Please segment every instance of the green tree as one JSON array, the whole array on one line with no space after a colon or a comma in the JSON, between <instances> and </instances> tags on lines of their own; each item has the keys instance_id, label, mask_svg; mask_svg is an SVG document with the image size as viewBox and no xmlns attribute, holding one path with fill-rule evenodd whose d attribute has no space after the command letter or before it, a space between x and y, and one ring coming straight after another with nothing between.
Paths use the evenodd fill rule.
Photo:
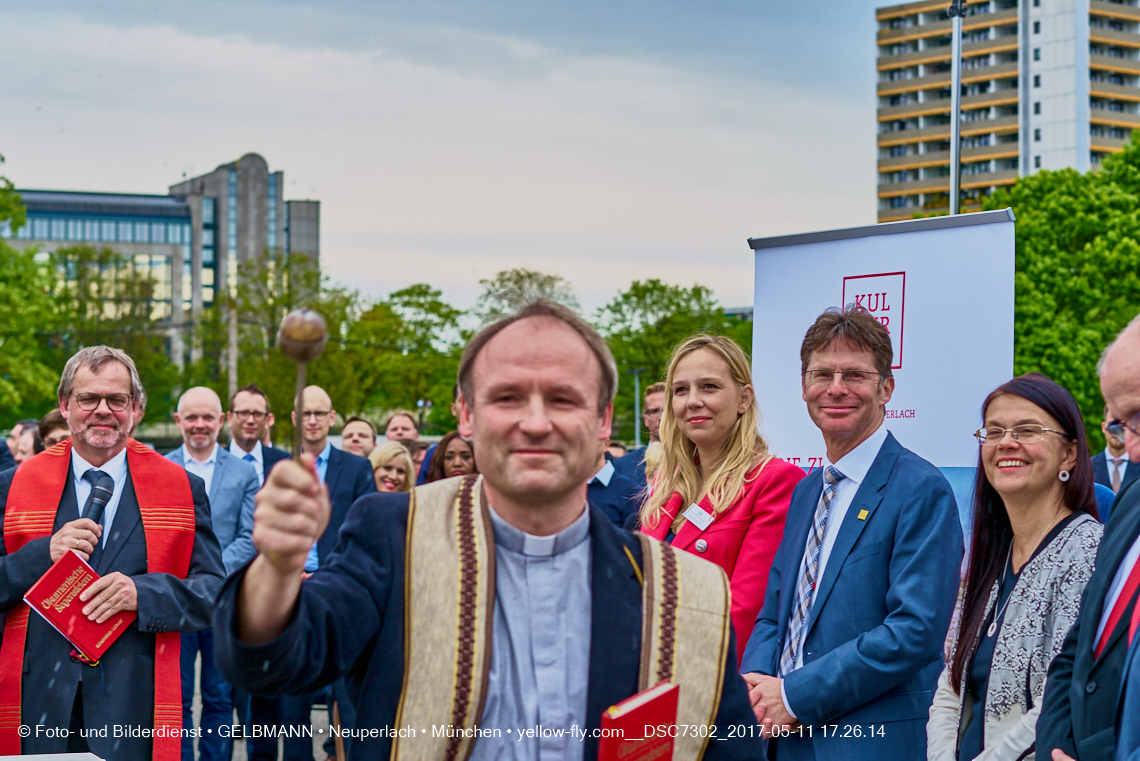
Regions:
<instances>
[{"instance_id":1,"label":"green tree","mask_svg":"<svg viewBox=\"0 0 1140 761\"><path fill-rule=\"evenodd\" d=\"M528 302L540 298L547 299L568 307L576 312L580 311L580 306L571 289L569 282L560 276L547 274L523 268L499 271L494 278L479 280L484 289L472 311L475 316L484 322L489 322L514 311Z\"/></svg>"},{"instance_id":2,"label":"green tree","mask_svg":"<svg viewBox=\"0 0 1140 761\"><path fill-rule=\"evenodd\" d=\"M666 284L657 279L633 282L630 287L597 312L596 323L608 342L617 362L620 375L619 391L615 406L615 422L614 439L633 439L634 392L632 370L642 368L641 387L663 380L672 351L683 340L697 333L705 332L731 337L749 354L751 347L751 322L726 317L710 289L698 284L688 288Z\"/></svg>"},{"instance_id":3,"label":"green tree","mask_svg":"<svg viewBox=\"0 0 1140 761\"><path fill-rule=\"evenodd\" d=\"M1132 143L1120 154L1105 159L1102 171L1082 174L1070 169L1039 172L1021 179L1008 190L998 190L986 204L986 208L1012 207L1017 218L1015 332L1015 375L1033 371L1042 372L1071 391L1082 410L1093 449L1101 447L1104 440L1099 428L1103 407L1095 366L1102 350L1140 308L1140 133L1134 133Z\"/></svg>"},{"instance_id":4,"label":"green tree","mask_svg":"<svg viewBox=\"0 0 1140 761\"><path fill-rule=\"evenodd\" d=\"M15 190L13 185L5 176L0 176L0 232L6 229L14 233L23 226L26 220L26 210L19 195ZM0 164L4 164L5 158L0 154Z\"/></svg>"}]
</instances>

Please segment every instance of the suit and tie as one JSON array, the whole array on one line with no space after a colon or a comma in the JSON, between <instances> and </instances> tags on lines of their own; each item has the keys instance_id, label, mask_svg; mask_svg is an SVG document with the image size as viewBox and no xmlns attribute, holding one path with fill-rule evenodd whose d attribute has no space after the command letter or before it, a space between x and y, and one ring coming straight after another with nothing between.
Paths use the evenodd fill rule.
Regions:
<instances>
[{"instance_id":1,"label":"suit and tie","mask_svg":"<svg viewBox=\"0 0 1140 761\"><path fill-rule=\"evenodd\" d=\"M263 485L265 477L276 463L286 459L291 459L290 453L271 446L264 446L260 441L256 442L253 449L247 453L232 439L227 449L230 454L251 464L255 469L259 485Z\"/></svg>"},{"instance_id":2,"label":"suit and tie","mask_svg":"<svg viewBox=\"0 0 1140 761\"><path fill-rule=\"evenodd\" d=\"M1036 728L1038 756L1047 759L1054 748L1059 748L1080 761L1110 761L1114 756L1117 709L1128 655L1127 629L1135 603L1135 593L1127 595L1128 579L1137 566L1140 554L1140 489L1134 482L1122 488L1117 498L1096 556L1095 569L1082 595L1080 612L1061 650L1050 666L1041 711ZM1108 625L1114 617L1116 625Z\"/></svg>"},{"instance_id":3,"label":"suit and tie","mask_svg":"<svg viewBox=\"0 0 1140 761\"><path fill-rule=\"evenodd\" d=\"M1107 487L1118 493L1125 486L1140 477L1140 463L1134 463L1130 462L1126 453L1119 458L1112 457L1106 448L1091 457L1094 474L1094 481ZM1113 482L1116 477L1120 479L1119 484L1115 486Z\"/></svg>"},{"instance_id":4,"label":"suit and tie","mask_svg":"<svg viewBox=\"0 0 1140 761\"><path fill-rule=\"evenodd\" d=\"M215 443L213 451L204 463L197 462L184 446L166 454L167 459L202 477L206 484L213 528L222 549L222 558L227 574L241 567L256 554L251 538L253 523L254 496L260 486L254 465L239 459ZM202 657L200 675L202 706L200 722L199 757L205 761L228 761L232 752L232 740L219 729L231 724L233 704L231 688L218 671L214 662L212 630L208 628L182 634L181 663L183 727L193 727L192 707L194 691L195 663L200 652ZM193 761L193 737L182 737L182 761Z\"/></svg>"},{"instance_id":5,"label":"suit and tie","mask_svg":"<svg viewBox=\"0 0 1140 761\"><path fill-rule=\"evenodd\" d=\"M763 606L743 655L740 672L783 676L784 703L803 725L815 729L776 740L770 746L770 756L781 761L818 758L822 761L874 761L926 758L926 720L942 663L942 649L958 590L963 541L953 491L943 475L932 465L903 447L882 428L828 469L825 495L825 468L816 468L794 488L782 538L771 568Z\"/></svg>"},{"instance_id":6,"label":"suit and tie","mask_svg":"<svg viewBox=\"0 0 1140 761\"><path fill-rule=\"evenodd\" d=\"M340 450L328 443L317 457L317 468L320 479L328 489L331 506L329 525L312 549L306 564L306 572L316 571L332 554L342 525L352 504L361 497L377 491L371 464L366 458ZM311 708L317 694L311 692L298 695L283 695L277 700L255 699L251 704L251 724L277 724L276 715L285 725L309 725ZM339 704L342 727L353 727L353 709L342 680L338 680L329 686L332 697L327 700L330 707L334 699ZM286 737L284 741L284 761L312 761L312 744L309 738ZM251 742L250 761L276 758L277 740L256 739ZM353 620L350 613L345 620Z\"/></svg>"},{"instance_id":7,"label":"suit and tie","mask_svg":"<svg viewBox=\"0 0 1140 761\"><path fill-rule=\"evenodd\" d=\"M114 493L103 514L104 536L90 562L100 577L117 571L132 578L137 590L138 616L94 668L69 660L70 643L37 614L29 617L25 650L22 711L24 724L68 727L78 693L81 697L83 725L90 729L120 725L153 727L154 691L155 633L198 630L211 624L216 596L225 578L220 549L214 534L203 480L187 473L194 506L195 533L190 568L184 580L170 574L148 572L146 537L138 500L124 451L98 469L112 476ZM48 537L29 541L17 552L8 556L0 543L0 611L8 611L51 565ZM93 484L81 478L90 466L74 453L52 532L80 518L80 503L86 508ZM107 737L89 737L85 742L97 756L131 761L151 761L152 746L150 737L114 737L108 730ZM24 754L64 753L68 748L69 739L38 737L34 734L23 740ZM4 509L16 469L0 474L0 510Z\"/></svg>"}]
</instances>

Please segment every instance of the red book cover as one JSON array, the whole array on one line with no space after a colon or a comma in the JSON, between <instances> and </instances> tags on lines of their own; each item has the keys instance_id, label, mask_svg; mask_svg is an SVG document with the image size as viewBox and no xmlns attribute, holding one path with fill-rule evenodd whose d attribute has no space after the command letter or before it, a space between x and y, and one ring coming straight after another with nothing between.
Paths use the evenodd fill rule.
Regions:
<instances>
[{"instance_id":1,"label":"red book cover","mask_svg":"<svg viewBox=\"0 0 1140 761\"><path fill-rule=\"evenodd\" d=\"M663 682L653 687L638 693L606 710L601 719L602 736L599 742L598 761L666 761L673 757L673 732L676 722L679 686L668 682Z\"/></svg>"},{"instance_id":2,"label":"red book cover","mask_svg":"<svg viewBox=\"0 0 1140 761\"><path fill-rule=\"evenodd\" d=\"M23 598L30 608L38 613L93 663L98 661L116 640L137 617L135 611L122 611L100 624L90 620L81 612L86 603L78 598L84 590L100 577L79 554L72 550L66 552L27 592Z\"/></svg>"}]
</instances>

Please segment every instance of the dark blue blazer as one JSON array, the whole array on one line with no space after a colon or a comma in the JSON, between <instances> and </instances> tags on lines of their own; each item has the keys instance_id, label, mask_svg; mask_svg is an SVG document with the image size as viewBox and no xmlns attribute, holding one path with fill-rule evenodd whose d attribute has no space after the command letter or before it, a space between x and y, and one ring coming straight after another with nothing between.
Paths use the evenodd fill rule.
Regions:
<instances>
[{"instance_id":1,"label":"dark blue blazer","mask_svg":"<svg viewBox=\"0 0 1140 761\"><path fill-rule=\"evenodd\" d=\"M617 472L633 481L637 486L639 490L645 490L647 483L644 460L647 447L641 447L630 451L623 456L614 460L614 465Z\"/></svg>"},{"instance_id":2,"label":"dark blue blazer","mask_svg":"<svg viewBox=\"0 0 1140 761\"><path fill-rule=\"evenodd\" d=\"M6 441L0 439L0 472L6 471L12 468L15 468L16 464L14 457L7 445Z\"/></svg>"},{"instance_id":3,"label":"dark blue blazer","mask_svg":"<svg viewBox=\"0 0 1140 761\"><path fill-rule=\"evenodd\" d=\"M376 485L371 464L366 458L331 447L325 478L325 483L329 492L331 504L330 522L317 544L318 557L323 566L323 559L330 556L335 546L338 533L352 505L362 496L376 492Z\"/></svg>"},{"instance_id":4,"label":"dark blue blazer","mask_svg":"<svg viewBox=\"0 0 1140 761\"><path fill-rule=\"evenodd\" d=\"M623 527L630 516L637 514L641 503L641 489L629 478L615 471L607 485L592 479L588 486L588 501L597 508L617 527Z\"/></svg>"},{"instance_id":5,"label":"dark blue blazer","mask_svg":"<svg viewBox=\"0 0 1140 761\"><path fill-rule=\"evenodd\" d=\"M291 459L291 453L271 446L266 446L262 444L263 475L267 478L270 471L274 465L283 460Z\"/></svg>"},{"instance_id":6,"label":"dark blue blazer","mask_svg":"<svg viewBox=\"0 0 1140 761\"><path fill-rule=\"evenodd\" d=\"M889 433L839 528L807 625L803 667L786 675L784 686L790 707L804 725L816 725L813 735L776 740L774 758L831 761L876 761L926 758L926 724L936 682L943 667L942 651L958 591L963 542L955 500L950 485L938 469L905 448ZM807 537L822 490L822 469L817 468L794 488L784 534L772 566L764 603L742 659L741 671L776 675L786 636ZM844 736L843 726L862 724L862 738ZM823 737L818 725L839 724L840 732ZM882 736L868 737L867 725L885 726Z\"/></svg>"},{"instance_id":7,"label":"dark blue blazer","mask_svg":"<svg viewBox=\"0 0 1140 761\"><path fill-rule=\"evenodd\" d=\"M196 533L187 579L180 580L170 574L148 573L146 541L137 500L131 478L125 484L105 548L92 558L94 568L101 576L117 571L131 577L137 588L138 618L113 644L96 668L70 662L71 645L38 614L29 616L23 673L22 724L68 727L78 684L83 682L83 715L86 728L99 730L117 724L153 727L155 632L199 630L211 626L215 600L225 576L220 547L214 534L203 480L187 472L194 500ZM16 553L8 556L0 543L0 610L7 611L21 601L23 595L50 567L50 536L30 541ZM153 750L150 738L115 738L110 728L106 737L88 737L89 750L101 757L137 761L150 761ZM34 734L21 742L23 754L63 754L67 749L68 738L36 738ZM56 517L54 531L79 518L73 480L69 475ZM0 511L4 508L15 469L0 474Z\"/></svg>"},{"instance_id":8,"label":"dark blue blazer","mask_svg":"<svg viewBox=\"0 0 1140 761\"><path fill-rule=\"evenodd\" d=\"M1136 636L1130 647L1122 680L1118 712L1116 718L1116 738L1115 761L1140 761L1140 636Z\"/></svg>"},{"instance_id":9,"label":"dark blue blazer","mask_svg":"<svg viewBox=\"0 0 1140 761\"><path fill-rule=\"evenodd\" d=\"M1053 749L1059 748L1080 761L1110 761L1114 758L1115 726L1123 674L1128 656L1127 633L1129 615L1121 618L1100 658L1094 658L1094 640L1109 589L1119 566L1140 533L1140 488L1134 480L1118 494L1097 553L1094 571L1083 591L1079 613L1060 651L1050 664L1041 711L1036 728L1037 757L1048 760Z\"/></svg>"},{"instance_id":10,"label":"dark blue blazer","mask_svg":"<svg viewBox=\"0 0 1140 761\"><path fill-rule=\"evenodd\" d=\"M1104 449L1091 457L1094 474L1094 481L1111 489L1111 477L1106 455ZM1122 475L1121 488L1140 477L1140 463L1128 462ZM1106 522L1106 516L1101 516L1102 522Z\"/></svg>"},{"instance_id":11,"label":"dark blue blazer","mask_svg":"<svg viewBox=\"0 0 1140 761\"><path fill-rule=\"evenodd\" d=\"M262 646L246 646L236 638L235 601L244 570L230 579L220 595L214 632L217 661L225 677L244 690L257 694L312 692L344 675L356 710L356 730L394 726L404 675L404 554L409 495L377 493L356 503L344 524L334 555L303 585L294 617L279 639ZM642 563L639 539L614 527L595 507L590 509L592 621L586 729L598 729L603 710L637 692L642 634L641 587L626 552ZM743 680L735 673L735 644L730 642L719 709L716 717L717 737L728 738L730 725L738 727L736 738L710 742L705 759L756 759L763 749L753 730L757 727ZM388 737L353 739L353 761L388 759L392 745ZM598 739L584 739L585 759L596 758Z\"/></svg>"}]
</instances>

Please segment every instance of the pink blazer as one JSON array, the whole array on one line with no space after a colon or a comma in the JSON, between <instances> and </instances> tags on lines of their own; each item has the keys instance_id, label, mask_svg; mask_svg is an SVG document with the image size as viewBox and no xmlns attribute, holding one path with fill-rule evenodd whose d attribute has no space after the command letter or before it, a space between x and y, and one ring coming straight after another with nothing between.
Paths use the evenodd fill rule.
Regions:
<instances>
[{"instance_id":1,"label":"pink blazer","mask_svg":"<svg viewBox=\"0 0 1140 761\"><path fill-rule=\"evenodd\" d=\"M739 663L764 599L770 568L783 535L785 519L794 487L806 475L802 468L773 457L756 476L759 466L749 473L740 496L703 531L690 521L685 521L673 540L672 547L690 552L717 564L725 571L730 581L732 621L736 637L736 651ZM664 504L665 516L653 527L642 526L641 531L660 540L665 540L674 517L688 508L675 492ZM711 514L711 505L706 496L699 504ZM703 540L703 550L698 549L697 540Z\"/></svg>"}]
</instances>

